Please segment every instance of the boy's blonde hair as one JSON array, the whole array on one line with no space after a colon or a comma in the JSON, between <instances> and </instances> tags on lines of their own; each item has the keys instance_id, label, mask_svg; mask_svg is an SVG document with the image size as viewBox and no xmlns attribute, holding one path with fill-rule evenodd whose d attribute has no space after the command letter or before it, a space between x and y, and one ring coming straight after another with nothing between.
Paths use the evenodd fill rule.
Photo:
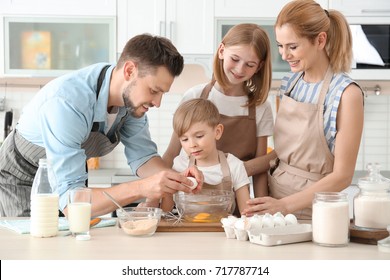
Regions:
<instances>
[{"instance_id":1,"label":"boy's blonde hair","mask_svg":"<svg viewBox=\"0 0 390 280\"><path fill-rule=\"evenodd\" d=\"M255 24L246 23L236 25L229 30L222 40L222 44L227 48L232 46L245 45L252 46L261 64L261 68L246 82L244 86L248 96L248 101L247 106L263 104L267 100L269 91L270 91L272 78L271 55L270 41L268 35L264 29ZM215 80L220 84L223 89L229 86L229 82L223 68L223 60L219 59L218 50L214 57L214 63L213 68Z\"/></svg>"},{"instance_id":2,"label":"boy's blonde hair","mask_svg":"<svg viewBox=\"0 0 390 280\"><path fill-rule=\"evenodd\" d=\"M174 114L173 119L173 128L178 137L180 137L190 129L191 125L198 122L203 122L212 127L217 126L220 122L220 116L219 112L217 108L210 100L200 98L196 98L184 102L179 106Z\"/></svg>"}]
</instances>

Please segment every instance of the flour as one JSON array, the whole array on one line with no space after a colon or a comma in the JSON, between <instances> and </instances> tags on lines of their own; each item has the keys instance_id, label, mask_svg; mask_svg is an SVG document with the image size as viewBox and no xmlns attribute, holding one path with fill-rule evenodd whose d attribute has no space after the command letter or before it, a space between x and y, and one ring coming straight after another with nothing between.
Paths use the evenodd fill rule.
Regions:
<instances>
[{"instance_id":1,"label":"flour","mask_svg":"<svg viewBox=\"0 0 390 280\"><path fill-rule=\"evenodd\" d=\"M143 219L141 220L131 221L127 221L121 225L124 231L124 232L130 235L135 235L139 236L144 235L152 235L155 231L157 227L158 221L158 219Z\"/></svg>"},{"instance_id":2,"label":"flour","mask_svg":"<svg viewBox=\"0 0 390 280\"><path fill-rule=\"evenodd\" d=\"M349 240L349 205L347 201L327 202L329 201L316 201L313 205L312 228L313 226L313 241L319 245L330 246L344 246L348 244Z\"/></svg>"},{"instance_id":3,"label":"flour","mask_svg":"<svg viewBox=\"0 0 390 280\"><path fill-rule=\"evenodd\" d=\"M385 195L383 196L361 196L357 197L354 201L354 222L356 226L363 227L380 229L385 228L390 224L390 197Z\"/></svg>"}]
</instances>

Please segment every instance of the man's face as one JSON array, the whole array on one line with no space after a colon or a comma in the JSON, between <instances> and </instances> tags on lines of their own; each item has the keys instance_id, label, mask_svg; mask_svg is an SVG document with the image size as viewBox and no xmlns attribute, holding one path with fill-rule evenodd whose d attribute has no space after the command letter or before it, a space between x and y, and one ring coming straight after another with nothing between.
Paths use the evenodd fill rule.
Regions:
<instances>
[{"instance_id":1,"label":"man's face","mask_svg":"<svg viewBox=\"0 0 390 280\"><path fill-rule=\"evenodd\" d=\"M160 107L162 97L165 92L168 92L173 82L174 78L165 67L158 67L156 73L149 73L142 77L138 75L130 81L131 82L127 85L122 94L124 105L133 116L139 118L143 116L149 109L151 107Z\"/></svg>"}]
</instances>

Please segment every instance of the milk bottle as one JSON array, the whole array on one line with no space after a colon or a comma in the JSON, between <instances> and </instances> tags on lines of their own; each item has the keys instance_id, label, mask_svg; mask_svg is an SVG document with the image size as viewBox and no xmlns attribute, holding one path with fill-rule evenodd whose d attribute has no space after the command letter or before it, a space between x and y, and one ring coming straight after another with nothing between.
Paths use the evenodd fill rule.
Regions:
<instances>
[{"instance_id":1,"label":"milk bottle","mask_svg":"<svg viewBox=\"0 0 390 280\"><path fill-rule=\"evenodd\" d=\"M30 235L37 237L49 237L56 236L58 231L58 212L59 196L55 192L55 183L54 176L48 176L52 174L50 168L48 169L47 159L39 159L39 166L33 182L31 194L31 210L30 217L31 215Z\"/></svg>"}]
</instances>

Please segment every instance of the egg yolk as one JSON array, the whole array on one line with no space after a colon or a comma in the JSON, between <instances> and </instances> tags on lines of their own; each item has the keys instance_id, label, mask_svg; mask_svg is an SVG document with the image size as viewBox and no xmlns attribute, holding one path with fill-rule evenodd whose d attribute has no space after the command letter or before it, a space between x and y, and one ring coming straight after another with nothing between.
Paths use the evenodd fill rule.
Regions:
<instances>
[{"instance_id":1,"label":"egg yolk","mask_svg":"<svg viewBox=\"0 0 390 280\"><path fill-rule=\"evenodd\" d=\"M210 217L210 214L206 213L201 213L197 214L194 218L194 220L204 220Z\"/></svg>"}]
</instances>

